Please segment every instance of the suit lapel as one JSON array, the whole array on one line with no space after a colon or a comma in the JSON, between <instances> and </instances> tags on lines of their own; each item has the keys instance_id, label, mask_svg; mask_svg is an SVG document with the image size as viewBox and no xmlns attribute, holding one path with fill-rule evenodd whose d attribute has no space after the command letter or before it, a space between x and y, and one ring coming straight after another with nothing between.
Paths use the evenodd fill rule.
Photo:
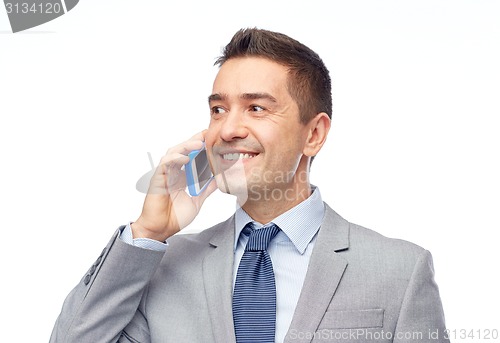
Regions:
<instances>
[{"instance_id":1,"label":"suit lapel","mask_svg":"<svg viewBox=\"0 0 500 343\"><path fill-rule=\"evenodd\" d=\"M210 249L203 261L203 277L210 318L214 334L215 342L226 343L235 342L234 328L232 314L232 282L234 251L234 216L225 222L220 224L219 228L210 240Z\"/></svg>"},{"instance_id":2,"label":"suit lapel","mask_svg":"<svg viewBox=\"0 0 500 343\"><path fill-rule=\"evenodd\" d=\"M301 342L302 343L311 342L312 336L317 329L330 303L340 281L347 266L347 261L335 252L347 249L349 245L349 223L332 210L329 206L325 204L325 215L315 243L302 289L292 321L284 343L293 342ZM302 338L292 340L293 336Z\"/></svg>"}]
</instances>

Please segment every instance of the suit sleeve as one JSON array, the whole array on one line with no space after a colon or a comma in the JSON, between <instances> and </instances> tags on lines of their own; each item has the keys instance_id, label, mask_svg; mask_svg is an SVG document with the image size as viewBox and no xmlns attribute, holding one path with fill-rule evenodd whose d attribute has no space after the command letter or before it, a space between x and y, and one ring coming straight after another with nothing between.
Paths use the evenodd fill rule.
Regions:
<instances>
[{"instance_id":1,"label":"suit sleeve","mask_svg":"<svg viewBox=\"0 0 500 343\"><path fill-rule=\"evenodd\" d=\"M149 342L149 335L145 319L141 317L139 306L147 286L162 259L164 252L155 251L132 246L122 241L119 237L122 227L115 232L115 234L102 253L79 283L65 299L61 312L57 320L50 339L50 343L91 342ZM123 330L128 327L132 335Z\"/></svg>"},{"instance_id":2,"label":"suit sleeve","mask_svg":"<svg viewBox=\"0 0 500 343\"><path fill-rule=\"evenodd\" d=\"M445 323L444 314L437 284L434 279L434 270L431 253L425 249L418 259L406 290L399 316L394 337L394 342L425 342L434 343L449 342L445 333Z\"/></svg>"}]
</instances>

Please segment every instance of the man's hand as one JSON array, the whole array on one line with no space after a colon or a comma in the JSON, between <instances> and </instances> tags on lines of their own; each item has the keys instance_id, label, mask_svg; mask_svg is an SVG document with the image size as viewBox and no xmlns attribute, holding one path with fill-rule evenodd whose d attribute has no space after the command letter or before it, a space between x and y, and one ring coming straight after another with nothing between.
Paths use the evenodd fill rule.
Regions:
<instances>
[{"instance_id":1,"label":"man's hand","mask_svg":"<svg viewBox=\"0 0 500 343\"><path fill-rule=\"evenodd\" d=\"M185 227L194 220L206 198L218 187L213 179L200 196L192 197L185 191L186 187L185 171L180 169L189 161L188 154L192 151L202 148L206 129L183 143L169 149L162 158L151 180L148 192L145 199L141 215L131 226L134 238L147 238L164 241Z\"/></svg>"}]
</instances>

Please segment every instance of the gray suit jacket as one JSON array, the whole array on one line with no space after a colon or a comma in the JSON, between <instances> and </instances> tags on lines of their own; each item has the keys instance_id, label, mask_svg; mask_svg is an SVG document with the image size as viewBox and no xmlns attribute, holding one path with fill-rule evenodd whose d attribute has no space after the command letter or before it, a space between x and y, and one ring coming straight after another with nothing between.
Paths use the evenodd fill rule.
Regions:
<instances>
[{"instance_id":1,"label":"gray suit jacket","mask_svg":"<svg viewBox=\"0 0 500 343\"><path fill-rule=\"evenodd\" d=\"M226 343L235 342L232 314L232 288L234 225L234 216L196 235L176 235L170 239L166 254L132 246L120 241L118 230L99 258L66 299L53 331L50 342L70 342L87 343L108 342L207 343L211 342ZM432 259L429 252L409 242L386 238L372 231L346 221L325 204L325 216L319 231L299 300L285 342L446 342L444 318L437 285L434 281Z\"/></svg>"}]
</instances>

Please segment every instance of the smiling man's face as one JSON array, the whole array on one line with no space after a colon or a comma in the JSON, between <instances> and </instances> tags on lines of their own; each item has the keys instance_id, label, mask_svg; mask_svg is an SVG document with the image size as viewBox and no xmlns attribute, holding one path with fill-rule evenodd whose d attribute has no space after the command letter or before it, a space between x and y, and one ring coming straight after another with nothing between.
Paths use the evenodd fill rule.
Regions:
<instances>
[{"instance_id":1,"label":"smiling man's face","mask_svg":"<svg viewBox=\"0 0 500 343\"><path fill-rule=\"evenodd\" d=\"M298 105L288 92L287 87L288 74L286 67L267 59L259 57L238 57L226 61L222 66L214 82L212 94L209 98L211 117L210 123L205 139L211 165L215 175L219 189L224 192L239 195L248 192L249 199L266 189L297 190L297 182L308 181L306 175L298 177L297 172L307 172L307 157L303 155L304 146L308 133L308 127L300 122Z\"/></svg>"}]
</instances>

